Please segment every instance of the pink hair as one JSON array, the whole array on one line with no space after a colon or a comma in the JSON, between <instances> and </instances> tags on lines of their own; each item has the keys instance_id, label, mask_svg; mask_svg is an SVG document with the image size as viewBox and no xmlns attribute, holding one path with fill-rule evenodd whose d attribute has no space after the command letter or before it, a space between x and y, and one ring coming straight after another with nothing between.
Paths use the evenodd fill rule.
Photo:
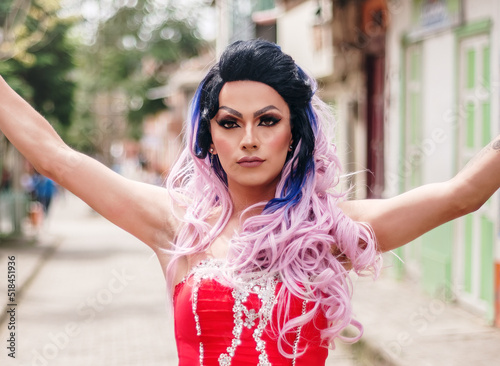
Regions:
<instances>
[{"instance_id":1,"label":"pink hair","mask_svg":"<svg viewBox=\"0 0 500 366\"><path fill-rule=\"evenodd\" d=\"M312 100L313 109L319 125L315 135L314 174L309 174L301 191L301 199L294 205L285 205L270 213L265 209L261 215L251 216L241 221L241 231L232 237L227 261L230 268L243 278L258 275L272 276L278 274L283 284L282 289L278 295L279 350L288 357L283 348L286 333L295 331L297 327L310 321L317 312L323 312L329 325L321 331L322 340L331 348L335 348L334 339L339 338L353 343L362 336L362 325L354 319L351 305L352 285L349 273L378 275L381 265L381 259L372 230L367 224L355 222L343 213L336 203L345 199L345 194L337 191L340 179L340 162L334 145L330 143L325 133L327 121L333 121L333 116L327 105L314 96ZM233 207L227 186L213 173L209 156L203 159L197 158L193 153L196 131L187 131L187 145L170 174L166 184L174 205L179 205L186 209L184 216L178 218L182 224L170 251L172 258L166 272L168 288L172 294L176 266L180 258L206 251L221 232L231 216ZM315 304L302 316L291 319L287 318L291 295ZM284 167L276 192L280 192L292 168L290 160ZM344 338L340 334L349 324L359 329L359 334L353 338ZM220 215L213 226L206 222L215 212ZM264 209L266 201L248 208L242 215L257 207Z\"/></svg>"}]
</instances>

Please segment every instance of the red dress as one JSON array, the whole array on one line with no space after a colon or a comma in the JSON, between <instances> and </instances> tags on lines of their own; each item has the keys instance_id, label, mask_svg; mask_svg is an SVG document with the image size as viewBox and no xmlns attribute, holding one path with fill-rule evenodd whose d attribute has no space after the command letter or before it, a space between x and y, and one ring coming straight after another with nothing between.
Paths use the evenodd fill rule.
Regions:
<instances>
[{"instance_id":1,"label":"red dress","mask_svg":"<svg viewBox=\"0 0 500 366\"><path fill-rule=\"evenodd\" d=\"M285 352L295 357L286 359L279 351L275 327L277 316L275 296L281 287L281 282L274 280L250 284L248 289L237 290L222 284L216 276L210 275L210 267L214 268L212 261L205 261L194 269L187 278L176 286L174 293L174 309L175 333L180 366L190 366L199 365L208 366L217 365L251 366L324 365L329 350L321 344L320 330L325 328L326 320L322 315L316 316L312 321L286 335L290 345L283 343ZM290 308L290 318L304 314L310 307L302 299L293 298Z\"/></svg>"}]
</instances>

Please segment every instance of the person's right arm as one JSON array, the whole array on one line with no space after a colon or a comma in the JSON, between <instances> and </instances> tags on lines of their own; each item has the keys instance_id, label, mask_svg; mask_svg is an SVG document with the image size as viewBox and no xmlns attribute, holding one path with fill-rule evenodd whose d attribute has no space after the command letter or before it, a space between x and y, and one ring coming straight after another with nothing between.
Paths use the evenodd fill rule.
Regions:
<instances>
[{"instance_id":1,"label":"person's right arm","mask_svg":"<svg viewBox=\"0 0 500 366\"><path fill-rule=\"evenodd\" d=\"M25 101L11 89L7 83L0 76L0 129L14 146L27 158L38 172L50 178L82 199L101 215L138 238L154 249L165 246L172 237L175 226L174 218L169 209L170 205L167 189L126 179L97 161L72 149L64 143L49 123Z\"/></svg>"}]
</instances>

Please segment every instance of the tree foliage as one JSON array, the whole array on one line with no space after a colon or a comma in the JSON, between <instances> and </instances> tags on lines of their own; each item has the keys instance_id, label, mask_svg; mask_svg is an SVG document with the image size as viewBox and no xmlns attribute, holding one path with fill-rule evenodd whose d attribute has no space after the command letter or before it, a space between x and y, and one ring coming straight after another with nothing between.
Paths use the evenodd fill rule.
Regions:
<instances>
[{"instance_id":1,"label":"tree foliage","mask_svg":"<svg viewBox=\"0 0 500 366\"><path fill-rule=\"evenodd\" d=\"M71 72L74 68L73 55L75 48L66 35L76 20L72 19L62 19L57 17L58 3L51 0L2 0L0 8L0 27L3 40L0 49L0 73L18 93L26 99L52 123L62 134L71 123L72 118L75 83L71 78Z\"/></svg>"},{"instance_id":2,"label":"tree foliage","mask_svg":"<svg viewBox=\"0 0 500 366\"><path fill-rule=\"evenodd\" d=\"M49 120L69 144L88 153L103 152L110 147L103 143L107 134L117 138L115 129L111 128L118 118L127 119L129 134L139 138L142 122L146 116L168 107L164 105L162 100L153 100L146 98L150 89L164 85L169 75L180 61L196 55L203 44L196 25L197 12L206 0L192 0L188 2L180 0L0 0L0 73L9 84ZM98 121L96 106L104 100L110 101L109 109L119 113L103 123ZM61 2L67 7L76 9L72 18L61 18ZM86 9L94 9L90 14Z\"/></svg>"},{"instance_id":3,"label":"tree foliage","mask_svg":"<svg viewBox=\"0 0 500 366\"><path fill-rule=\"evenodd\" d=\"M97 30L86 47L81 48L79 58L80 73L83 89L82 96L94 96L108 94L121 97L125 108L124 114L128 122L128 133L133 137L139 137L141 124L146 116L167 108L161 100L152 100L147 98L148 90L165 84L169 74L181 60L195 56L203 43L196 27L196 12L180 1L152 0L123 0L110 3L111 9L107 8L106 16L99 20ZM87 98L85 107L81 109L82 118L94 116L87 113L95 102L94 98ZM89 130L91 123L82 123L83 128Z\"/></svg>"}]
</instances>

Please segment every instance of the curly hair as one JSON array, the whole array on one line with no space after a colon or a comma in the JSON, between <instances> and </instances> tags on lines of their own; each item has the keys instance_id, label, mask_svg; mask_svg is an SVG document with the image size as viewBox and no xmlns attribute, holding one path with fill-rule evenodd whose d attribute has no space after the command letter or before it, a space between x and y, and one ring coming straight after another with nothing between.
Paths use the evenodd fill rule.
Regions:
<instances>
[{"instance_id":1,"label":"curly hair","mask_svg":"<svg viewBox=\"0 0 500 366\"><path fill-rule=\"evenodd\" d=\"M336 190L341 174L341 165L335 147L325 133L334 120L330 108L315 95L316 82L303 71L290 56L282 52L279 46L263 40L236 41L228 47L200 84L191 103L189 124L186 129L186 146L166 181L173 202L186 208L185 215L178 219L183 223L172 246L172 258L167 270L167 280L171 291L177 261L182 257L206 251L228 222L233 208L227 185L227 177L216 155L210 154L211 135L209 125L219 109L219 94L224 84L232 81L249 80L263 83L273 88L285 100L290 110L293 143L292 150L288 155L273 199L253 206L244 211L260 207L263 213L241 220L241 230L232 237L227 262L242 277L259 275L268 276L278 275L283 284L278 295L279 329L279 350L284 353L282 343L286 341L286 334L311 320L317 312L322 312L328 321L327 328L321 330L323 341L331 347L335 347L334 341L345 327L352 324L360 330L359 335L348 340L355 341L361 337L362 327L353 317L351 306L352 287L349 272L378 275L381 263L374 236L369 226L352 220L341 211L336 204L346 196ZM292 296L309 301L314 305L302 316L290 320L286 315ZM206 221L216 210L219 216L214 226Z\"/></svg>"}]
</instances>

